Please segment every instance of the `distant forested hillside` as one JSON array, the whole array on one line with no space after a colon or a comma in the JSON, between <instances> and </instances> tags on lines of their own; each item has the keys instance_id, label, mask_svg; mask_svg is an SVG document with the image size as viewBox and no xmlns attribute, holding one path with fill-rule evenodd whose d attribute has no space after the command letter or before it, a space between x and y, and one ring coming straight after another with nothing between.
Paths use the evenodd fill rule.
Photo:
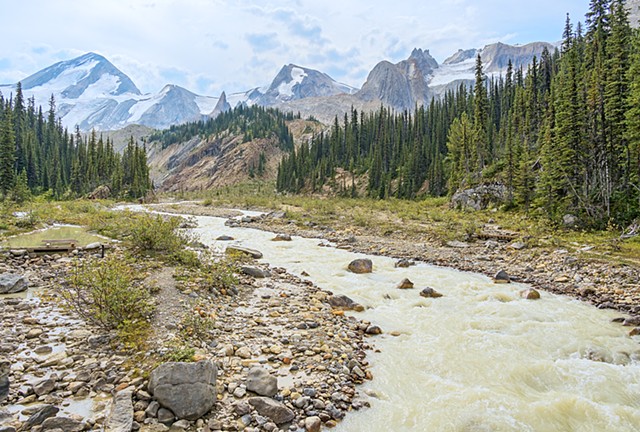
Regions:
<instances>
[{"instance_id":1,"label":"distant forested hillside","mask_svg":"<svg viewBox=\"0 0 640 432\"><path fill-rule=\"evenodd\" d=\"M631 29L623 0L592 0L585 24L573 25L567 16L561 47L553 53L546 51L525 70L515 70L510 66L504 77L487 80L483 73L481 58L477 58L475 87L470 91L463 86L425 107L417 107L414 112L394 112L382 107L376 113L366 114L353 111L342 119L337 118L329 131L315 136L308 146L303 146L281 160L277 185L280 191L315 191L327 183L334 183L337 170L350 172L351 182L342 177L336 186L344 195L355 195L357 178L367 178L366 193L370 196L412 198L422 194L439 196L486 183L503 185L506 191L505 205L526 210L539 209L555 220L568 213L577 214L586 226L602 227L609 223L624 224L640 216L640 33Z\"/></svg>"}]
</instances>

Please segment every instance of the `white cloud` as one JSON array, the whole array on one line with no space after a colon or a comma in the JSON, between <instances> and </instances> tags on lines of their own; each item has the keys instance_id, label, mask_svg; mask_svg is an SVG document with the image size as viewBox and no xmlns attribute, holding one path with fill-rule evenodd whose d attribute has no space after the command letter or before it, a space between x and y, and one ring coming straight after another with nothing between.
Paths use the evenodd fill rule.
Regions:
<instances>
[{"instance_id":1,"label":"white cloud","mask_svg":"<svg viewBox=\"0 0 640 432\"><path fill-rule=\"evenodd\" d=\"M575 21L582 18L589 4L584 0L557 1L455 0L446 2L427 0L354 0L297 1L271 0L258 2L253 0L133 0L122 2L56 0L34 0L27 2L0 0L0 9L6 17L0 29L0 36L5 42L0 47L0 82L14 82L51 64L90 51L101 53L132 78L143 92L156 92L171 79L197 93L218 94L223 90L233 92L267 84L284 64L295 63L330 73L335 79L359 87L375 64L384 59L396 62L407 57L414 47L428 49L439 62L460 48L480 47L499 40L512 43L524 43L535 40L555 41L560 38L566 12L570 12Z\"/></svg>"}]
</instances>

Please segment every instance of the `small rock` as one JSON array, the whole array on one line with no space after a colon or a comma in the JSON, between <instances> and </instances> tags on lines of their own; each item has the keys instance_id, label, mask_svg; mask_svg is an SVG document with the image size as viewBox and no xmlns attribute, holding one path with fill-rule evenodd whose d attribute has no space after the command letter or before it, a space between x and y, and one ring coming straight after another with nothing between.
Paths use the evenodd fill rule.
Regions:
<instances>
[{"instance_id":1,"label":"small rock","mask_svg":"<svg viewBox=\"0 0 640 432\"><path fill-rule=\"evenodd\" d=\"M175 416L173 412L171 410L164 408L159 408L158 412L157 413L157 418L160 423L167 424L171 424L175 420Z\"/></svg>"},{"instance_id":2,"label":"small rock","mask_svg":"<svg viewBox=\"0 0 640 432\"><path fill-rule=\"evenodd\" d=\"M503 270L499 270L495 275L493 279L494 283L510 283L511 279L507 272Z\"/></svg>"},{"instance_id":3,"label":"small rock","mask_svg":"<svg viewBox=\"0 0 640 432\"><path fill-rule=\"evenodd\" d=\"M288 234L278 234L271 240L274 241L292 241L292 239L290 235Z\"/></svg>"},{"instance_id":4,"label":"small rock","mask_svg":"<svg viewBox=\"0 0 640 432\"><path fill-rule=\"evenodd\" d=\"M271 274L268 270L264 270L260 268L251 266L241 266L240 269L243 274L257 278L267 278L271 276Z\"/></svg>"},{"instance_id":5,"label":"small rock","mask_svg":"<svg viewBox=\"0 0 640 432\"><path fill-rule=\"evenodd\" d=\"M80 421L65 417L50 417L45 420L42 424L42 431L52 431L56 429L59 429L65 432L80 432L84 430L84 423Z\"/></svg>"},{"instance_id":6,"label":"small rock","mask_svg":"<svg viewBox=\"0 0 640 432\"><path fill-rule=\"evenodd\" d=\"M632 316L634 317L629 317L625 319L624 320L622 323L623 326L640 326L640 316Z\"/></svg>"},{"instance_id":7,"label":"small rock","mask_svg":"<svg viewBox=\"0 0 640 432\"><path fill-rule=\"evenodd\" d=\"M55 381L51 379L45 379L33 385L33 389L35 394L38 396L44 395L49 393L55 389Z\"/></svg>"},{"instance_id":8,"label":"small rock","mask_svg":"<svg viewBox=\"0 0 640 432\"><path fill-rule=\"evenodd\" d=\"M365 333L369 335L378 335L382 333L382 331L380 327L375 325L371 325L366 328Z\"/></svg>"},{"instance_id":9,"label":"small rock","mask_svg":"<svg viewBox=\"0 0 640 432\"><path fill-rule=\"evenodd\" d=\"M59 412L59 408L52 405L45 405L40 408L27 419L22 428L24 430L30 430L35 426L42 424L46 419L53 417Z\"/></svg>"},{"instance_id":10,"label":"small rock","mask_svg":"<svg viewBox=\"0 0 640 432\"><path fill-rule=\"evenodd\" d=\"M438 298L443 296L443 295L432 288L428 287L427 287L420 292L420 296L428 298Z\"/></svg>"},{"instance_id":11,"label":"small rock","mask_svg":"<svg viewBox=\"0 0 640 432\"><path fill-rule=\"evenodd\" d=\"M365 309L363 307L348 297L344 295L334 295L328 297L327 301L333 308L345 310L352 310L361 311ZM360 306L360 308L357 307Z\"/></svg>"},{"instance_id":12,"label":"small rock","mask_svg":"<svg viewBox=\"0 0 640 432\"><path fill-rule=\"evenodd\" d=\"M251 350L247 347L240 347L235 351L235 355L238 357L245 359L250 359L252 356Z\"/></svg>"},{"instance_id":13,"label":"small rock","mask_svg":"<svg viewBox=\"0 0 640 432\"><path fill-rule=\"evenodd\" d=\"M221 241L233 241L234 239L233 237L226 235L222 235L218 237L217 236L216 240Z\"/></svg>"},{"instance_id":14,"label":"small rock","mask_svg":"<svg viewBox=\"0 0 640 432\"><path fill-rule=\"evenodd\" d=\"M373 262L369 259L357 259L348 264L348 270L354 273L358 274L371 273L373 268Z\"/></svg>"},{"instance_id":15,"label":"small rock","mask_svg":"<svg viewBox=\"0 0 640 432\"><path fill-rule=\"evenodd\" d=\"M149 405L145 411L145 413L147 416L152 418L157 417L157 414L160 407L160 404L156 401L150 401Z\"/></svg>"},{"instance_id":16,"label":"small rock","mask_svg":"<svg viewBox=\"0 0 640 432\"><path fill-rule=\"evenodd\" d=\"M189 428L190 426L190 422L186 420L179 420L172 424L171 429L176 428L185 430Z\"/></svg>"},{"instance_id":17,"label":"small rock","mask_svg":"<svg viewBox=\"0 0 640 432\"><path fill-rule=\"evenodd\" d=\"M517 250L521 250L526 248L526 244L522 242L516 242L509 244L507 247L511 249Z\"/></svg>"},{"instance_id":18,"label":"small rock","mask_svg":"<svg viewBox=\"0 0 640 432\"><path fill-rule=\"evenodd\" d=\"M574 215L570 214L565 214L563 217L563 225L567 227L572 227L576 226L578 222L578 218Z\"/></svg>"},{"instance_id":19,"label":"small rock","mask_svg":"<svg viewBox=\"0 0 640 432\"><path fill-rule=\"evenodd\" d=\"M520 292L520 296L525 299L530 300L535 300L540 299L540 293L536 290L532 288L528 289L527 289Z\"/></svg>"},{"instance_id":20,"label":"small rock","mask_svg":"<svg viewBox=\"0 0 640 432\"><path fill-rule=\"evenodd\" d=\"M408 278L404 278L396 287L398 289L410 289L414 288L414 283L410 280Z\"/></svg>"},{"instance_id":21,"label":"small rock","mask_svg":"<svg viewBox=\"0 0 640 432\"><path fill-rule=\"evenodd\" d=\"M400 259L393 265L397 268L407 268L415 265L415 262L412 261L407 259Z\"/></svg>"},{"instance_id":22,"label":"small rock","mask_svg":"<svg viewBox=\"0 0 640 432\"><path fill-rule=\"evenodd\" d=\"M629 334L631 336L635 336L640 335L640 327L635 327L637 328L632 329Z\"/></svg>"},{"instance_id":23,"label":"small rock","mask_svg":"<svg viewBox=\"0 0 640 432\"><path fill-rule=\"evenodd\" d=\"M271 375L263 367L256 366L249 370L246 384L247 390L251 391L261 396L266 396L271 397L275 396L278 390L277 378Z\"/></svg>"},{"instance_id":24,"label":"small rock","mask_svg":"<svg viewBox=\"0 0 640 432\"><path fill-rule=\"evenodd\" d=\"M468 243L459 241L449 241L445 244L447 244L447 246L455 248L467 248L471 246Z\"/></svg>"}]
</instances>

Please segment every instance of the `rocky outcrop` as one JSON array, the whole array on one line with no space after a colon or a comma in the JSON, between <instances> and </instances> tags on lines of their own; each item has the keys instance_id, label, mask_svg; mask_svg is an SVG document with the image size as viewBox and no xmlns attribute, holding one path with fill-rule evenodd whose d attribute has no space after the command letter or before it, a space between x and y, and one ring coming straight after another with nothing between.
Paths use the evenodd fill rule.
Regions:
<instances>
[{"instance_id":1,"label":"rocky outcrop","mask_svg":"<svg viewBox=\"0 0 640 432\"><path fill-rule=\"evenodd\" d=\"M497 205L504 203L507 195L507 190L505 186L500 184L490 184L486 185L481 185L474 188L459 190L455 193L451 199L451 207L459 209L466 209L481 210L486 209L490 204Z\"/></svg>"},{"instance_id":2,"label":"rocky outcrop","mask_svg":"<svg viewBox=\"0 0 640 432\"><path fill-rule=\"evenodd\" d=\"M230 104L228 102L226 97L226 93L223 91L220 96L213 110L209 115L209 117L214 118L218 116L220 114L231 110L232 108Z\"/></svg>"},{"instance_id":3,"label":"rocky outcrop","mask_svg":"<svg viewBox=\"0 0 640 432\"><path fill-rule=\"evenodd\" d=\"M172 411L179 419L196 420L212 409L216 401L216 391L217 367L210 361L205 360L195 363L169 362L161 365L150 374L148 389L162 406Z\"/></svg>"},{"instance_id":4,"label":"rocky outcrop","mask_svg":"<svg viewBox=\"0 0 640 432\"><path fill-rule=\"evenodd\" d=\"M28 283L25 277L20 275L14 274L5 273L0 275L0 294L11 294L20 292L25 291L28 287Z\"/></svg>"},{"instance_id":5,"label":"rocky outcrop","mask_svg":"<svg viewBox=\"0 0 640 432\"><path fill-rule=\"evenodd\" d=\"M369 259L356 259L349 263L348 270L354 273L359 274L371 273L373 269L373 262Z\"/></svg>"}]
</instances>

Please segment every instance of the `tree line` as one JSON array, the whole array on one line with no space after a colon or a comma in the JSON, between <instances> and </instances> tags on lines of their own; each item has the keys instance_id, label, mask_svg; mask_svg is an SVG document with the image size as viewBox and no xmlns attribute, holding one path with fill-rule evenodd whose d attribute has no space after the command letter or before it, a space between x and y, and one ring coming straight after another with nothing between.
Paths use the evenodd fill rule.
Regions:
<instances>
[{"instance_id":1,"label":"tree line","mask_svg":"<svg viewBox=\"0 0 640 432\"><path fill-rule=\"evenodd\" d=\"M584 25L579 22L574 26L567 15L561 46L552 53L546 50L525 69L514 69L510 61L505 76L486 78L479 55L476 61L474 86L470 88L464 85L425 106L416 107L412 112L397 112L381 106L378 111L366 114L353 109L340 120L337 116L331 127L283 158L278 169L277 187L280 191L313 192L330 182L344 195L357 195L356 180L366 178L366 194L376 198L397 197L410 199L422 195L441 196L481 184L498 183L505 187L504 205L529 211L536 209L556 220L566 213L577 214L585 225L603 228L607 223L624 224L640 216L640 32L632 29L623 0L592 0ZM339 168L351 174L351 181L342 176L338 185L335 174Z\"/></svg>"},{"instance_id":2,"label":"tree line","mask_svg":"<svg viewBox=\"0 0 640 432\"><path fill-rule=\"evenodd\" d=\"M152 188L144 145L139 145L131 138L128 145L121 155L116 151L110 139L104 139L93 130L88 136L83 136L78 128L72 134L65 129L56 115L55 98L51 96L48 113L44 113L41 107L36 107L34 97L25 101L20 83L17 83L15 95L6 99L0 92L0 198L5 199L12 198L20 202L32 194L39 194L50 191L55 199L75 198L85 195L101 185L109 186L112 195L133 198L143 197Z\"/></svg>"},{"instance_id":3,"label":"tree line","mask_svg":"<svg viewBox=\"0 0 640 432\"><path fill-rule=\"evenodd\" d=\"M286 151L293 149L293 137L285 122L296 118L300 118L300 114L289 113L285 114L276 109L263 107L255 105L249 106L241 104L235 108L220 114L213 118L171 126L168 130L159 131L150 136L150 141L159 141L164 148L176 143L185 142L195 137L203 138L213 136L217 137L243 135L243 142L248 142L260 138L276 138L280 148Z\"/></svg>"}]
</instances>

